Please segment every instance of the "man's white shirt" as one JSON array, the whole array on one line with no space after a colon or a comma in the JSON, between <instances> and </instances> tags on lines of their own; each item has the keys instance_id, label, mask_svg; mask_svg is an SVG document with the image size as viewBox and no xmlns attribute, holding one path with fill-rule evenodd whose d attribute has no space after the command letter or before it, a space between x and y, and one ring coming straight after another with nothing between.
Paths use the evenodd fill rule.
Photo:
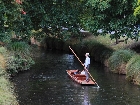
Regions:
<instances>
[{"instance_id":1,"label":"man's white shirt","mask_svg":"<svg viewBox=\"0 0 140 105\"><path fill-rule=\"evenodd\" d=\"M86 57L84 65L85 65L86 68L87 66L88 65L90 64L90 58L88 57Z\"/></svg>"}]
</instances>

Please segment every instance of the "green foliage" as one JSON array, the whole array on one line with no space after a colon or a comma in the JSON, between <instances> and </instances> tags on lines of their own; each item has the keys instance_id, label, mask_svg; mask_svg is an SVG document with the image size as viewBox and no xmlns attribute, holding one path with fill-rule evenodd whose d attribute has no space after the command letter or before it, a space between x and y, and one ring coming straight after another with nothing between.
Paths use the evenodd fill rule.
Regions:
<instances>
[{"instance_id":1,"label":"green foliage","mask_svg":"<svg viewBox=\"0 0 140 105\"><path fill-rule=\"evenodd\" d=\"M86 26L90 28L87 28L91 30L88 30L94 33L98 33L95 35L99 35L97 30L102 29L102 33L99 33L104 35L105 34L110 33L111 35L110 34L111 39L116 39L116 43L118 43L117 40L121 38L120 37L125 35L125 39L128 40L128 38L132 39L136 39L137 40L139 36L135 32L137 29L133 26L137 26L138 22L138 20L133 14L133 10L136 5L136 0L122 0L124 1L116 0L105 0L107 1L101 0L89 0L86 5L91 8L93 12L91 12L91 13L93 17L92 24L91 24L88 26ZM112 32L115 32L113 35Z\"/></svg>"},{"instance_id":2,"label":"green foliage","mask_svg":"<svg viewBox=\"0 0 140 105\"><path fill-rule=\"evenodd\" d=\"M140 17L140 6L138 6L134 11L134 16L136 16Z\"/></svg>"},{"instance_id":3,"label":"green foliage","mask_svg":"<svg viewBox=\"0 0 140 105\"><path fill-rule=\"evenodd\" d=\"M14 75L14 74L20 72L18 71L29 70L30 68L34 63L34 62L31 57L24 58L23 56L16 57L12 56L11 55L8 59L7 64L7 69L9 74Z\"/></svg>"},{"instance_id":4,"label":"green foliage","mask_svg":"<svg viewBox=\"0 0 140 105\"><path fill-rule=\"evenodd\" d=\"M42 31L42 29L39 30L35 31L36 30L32 30L32 35L31 36L35 38L37 41L41 42L43 38L44 39L49 35L44 34L46 33Z\"/></svg>"},{"instance_id":5,"label":"green foliage","mask_svg":"<svg viewBox=\"0 0 140 105\"><path fill-rule=\"evenodd\" d=\"M124 1L116 0L25 0L20 4L16 3L15 0L1 0L0 3L0 18L1 22L0 27L0 32L3 37L3 33L8 32L14 31L16 36L20 37L24 40L26 40L30 38L32 33L31 30L37 30L42 29L42 34L36 34L35 36L40 39L41 37L53 35L55 37L62 39L68 39L71 37L82 38L82 36L79 31L83 28L90 31L94 33L94 35L98 35L100 34L96 31L100 29L104 30L103 31L102 34L104 35L109 32L115 31L115 34L111 35L111 39L116 38L114 39L119 39L121 35L122 36L126 35L126 40L129 38L134 39L138 39L138 35L133 35L134 29L134 25L136 25L138 21L136 17L133 16L133 11L136 6L136 0L122 0ZM25 10L26 14L22 14L21 10ZM4 38L5 40L7 39L6 34ZM43 33L45 32L46 34Z\"/></svg>"},{"instance_id":6,"label":"green foliage","mask_svg":"<svg viewBox=\"0 0 140 105\"><path fill-rule=\"evenodd\" d=\"M5 69L7 69L8 73L13 75L13 74L23 70L27 70L31 68L30 67L34 64L34 62L31 57L30 52L30 47L27 43L23 42L14 42L10 43L7 47L8 49L8 52L4 47L0 47L0 54L2 54L5 58L6 61L3 61L4 62L6 62ZM1 60L2 61L2 58Z\"/></svg>"},{"instance_id":7,"label":"green foliage","mask_svg":"<svg viewBox=\"0 0 140 105\"><path fill-rule=\"evenodd\" d=\"M22 14L22 12L20 11L24 10L23 6L16 3L15 0L1 0L0 3L0 15L1 13L0 18L0 37L1 35L0 40L2 41L5 40L4 41L6 40L7 42L7 38L9 41L9 36L8 38L6 34L8 34L12 31L14 31L16 35L21 37L25 39L27 39L27 34L29 39L30 36L32 27L32 25L28 23L30 23L30 17L29 19L28 15ZM1 39L1 38L5 38L2 40ZM11 39L11 36L10 37Z\"/></svg>"},{"instance_id":8,"label":"green foliage","mask_svg":"<svg viewBox=\"0 0 140 105\"><path fill-rule=\"evenodd\" d=\"M129 50L118 50L114 52L113 52L112 56L109 58L109 62L107 63L109 63L109 67L111 71L118 72L117 69L118 71L118 69L121 65L122 64L124 63L125 64L130 60L135 53L133 51Z\"/></svg>"},{"instance_id":9,"label":"green foliage","mask_svg":"<svg viewBox=\"0 0 140 105\"><path fill-rule=\"evenodd\" d=\"M11 33L9 32L2 32L4 33L0 33L0 41L4 42L5 43L10 43L11 41Z\"/></svg>"},{"instance_id":10,"label":"green foliage","mask_svg":"<svg viewBox=\"0 0 140 105\"><path fill-rule=\"evenodd\" d=\"M76 35L79 35L80 23L80 17L83 10L82 8L83 6L83 2L85 1L78 1L72 0L74 1L68 0L69 1L64 0L60 1L61 0L54 0L56 1L50 0L45 1L43 0L33 0L35 1L30 0L26 0L23 2L23 6L27 12L29 20L30 20L28 24L32 25L33 29L38 30L41 28L44 29L41 31L44 31L47 35L50 34L58 38L65 39L63 38L68 38L64 35L70 32L72 36L73 35L77 37L79 37ZM67 28L68 29L63 29L63 28Z\"/></svg>"},{"instance_id":11,"label":"green foliage","mask_svg":"<svg viewBox=\"0 0 140 105\"><path fill-rule=\"evenodd\" d=\"M21 56L25 57L30 55L30 47L26 42L20 41L16 41L9 43L7 46L8 50L9 50L15 54L15 56Z\"/></svg>"},{"instance_id":12,"label":"green foliage","mask_svg":"<svg viewBox=\"0 0 140 105\"><path fill-rule=\"evenodd\" d=\"M31 57L30 52L30 47L27 43L19 41L20 42L16 41L11 43L10 43L7 48L8 48L9 51L10 49L10 53L11 53L9 57L6 59L8 59L7 62L7 69L10 74L13 74L18 72L19 71L24 70L28 70L34 63L34 62Z\"/></svg>"},{"instance_id":13,"label":"green foliage","mask_svg":"<svg viewBox=\"0 0 140 105\"><path fill-rule=\"evenodd\" d=\"M136 17L140 18L140 0L137 1L137 6L134 10L134 16L138 16Z\"/></svg>"},{"instance_id":14,"label":"green foliage","mask_svg":"<svg viewBox=\"0 0 140 105\"><path fill-rule=\"evenodd\" d=\"M138 55L136 55L132 57L126 66L127 74L126 73L126 78L129 80L134 80L139 83L137 84L140 84L140 77L139 79L140 75L140 56Z\"/></svg>"}]
</instances>

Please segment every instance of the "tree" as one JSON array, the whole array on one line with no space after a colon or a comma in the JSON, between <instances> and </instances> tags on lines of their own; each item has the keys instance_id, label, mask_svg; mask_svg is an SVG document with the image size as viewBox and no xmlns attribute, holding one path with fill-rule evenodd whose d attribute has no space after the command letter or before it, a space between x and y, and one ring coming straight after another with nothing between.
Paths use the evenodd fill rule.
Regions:
<instances>
[{"instance_id":1,"label":"tree","mask_svg":"<svg viewBox=\"0 0 140 105\"><path fill-rule=\"evenodd\" d=\"M37 30L41 29L43 33L44 32L45 32L44 37L49 36L57 37L58 38L63 39L67 39L74 36L75 37L81 37L80 30L81 29L83 28L93 33L93 35L99 35L98 30L102 29L102 34L104 35L110 33L112 34L110 35L111 39L115 38L116 39L116 43L118 43L118 39L122 36L127 40L128 38L135 39L137 40L139 36L135 34L137 34L137 30L138 18L133 15L133 11L136 6L136 0L1 0L0 3L0 13L2 14L0 17L1 21L0 22L0 33L4 33L0 35L6 36L5 33L9 32L13 31L15 34L23 39L27 39L30 38L30 37L32 30ZM38 33L36 37L40 37L40 33L39 35ZM114 34L111 33L114 32Z\"/></svg>"},{"instance_id":2,"label":"tree","mask_svg":"<svg viewBox=\"0 0 140 105\"><path fill-rule=\"evenodd\" d=\"M134 16L138 16L136 17L140 18L140 0L137 1L137 6L134 11Z\"/></svg>"},{"instance_id":3,"label":"tree","mask_svg":"<svg viewBox=\"0 0 140 105\"><path fill-rule=\"evenodd\" d=\"M79 30L81 29L80 18L81 15L83 10L82 9L84 1L80 0L24 0L24 1L22 4L26 11L28 16L28 19L29 17L31 21L27 24L31 24L33 27L33 29L37 30L41 29L48 35L50 34L58 38L63 39L68 38L72 35L78 36L79 34ZM67 33L71 33L69 37Z\"/></svg>"},{"instance_id":4,"label":"tree","mask_svg":"<svg viewBox=\"0 0 140 105\"><path fill-rule=\"evenodd\" d=\"M18 2L17 4L17 0L15 1L16 0L0 0L0 15L1 13L0 18L0 41L4 41L4 42L9 40L10 41L12 37L12 36L11 32L15 32L16 36L20 36L20 37L26 34L27 34L29 26L26 25L25 27L25 22L26 22L28 18L27 19L25 15L26 15L25 11L23 11L23 9L22 4L21 6ZM19 1L21 0L18 0Z\"/></svg>"},{"instance_id":5,"label":"tree","mask_svg":"<svg viewBox=\"0 0 140 105\"><path fill-rule=\"evenodd\" d=\"M126 37L125 40L127 40L129 38L138 40L138 36L139 37L137 33L138 33L137 30L138 19L133 15L134 9L136 6L136 0L88 0L87 4L88 8L92 8L91 17L92 15L92 24L89 24L87 29L88 29L94 33L98 33L98 31L96 30L102 29L102 33L99 34L105 34L110 33L111 35L110 34L111 39L115 38L116 40L116 44L119 43L118 38L119 40L122 35L122 37Z\"/></svg>"},{"instance_id":6,"label":"tree","mask_svg":"<svg viewBox=\"0 0 140 105\"><path fill-rule=\"evenodd\" d=\"M28 16L26 16L26 12L25 12L23 7L21 4L23 3L19 1L21 0L0 0L0 36L0 45L2 42L3 46L5 44L8 50L8 60L6 63L6 68L10 73L14 72L14 73L19 71L20 70L26 70L30 68L32 64L34 64L33 60L32 59L29 50L30 52L30 46L25 42L26 36L26 35L30 35L29 32L31 25L29 25L30 22ZM25 41L20 41L23 40ZM28 37L29 39L29 36ZM13 38L14 37L16 38Z\"/></svg>"}]
</instances>

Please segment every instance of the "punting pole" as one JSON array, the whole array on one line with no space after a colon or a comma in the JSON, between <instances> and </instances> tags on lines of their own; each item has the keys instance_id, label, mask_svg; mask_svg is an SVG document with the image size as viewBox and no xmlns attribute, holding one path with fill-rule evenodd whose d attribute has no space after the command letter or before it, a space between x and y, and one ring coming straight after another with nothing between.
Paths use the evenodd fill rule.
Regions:
<instances>
[{"instance_id":1,"label":"punting pole","mask_svg":"<svg viewBox=\"0 0 140 105\"><path fill-rule=\"evenodd\" d=\"M78 60L82 65L83 67L84 65L78 57L70 46L69 45L70 50L71 50ZM92 79L96 84L98 88L100 88L96 81L94 80L96 79L93 79L92 75L89 73L87 69L86 69L88 73Z\"/></svg>"}]
</instances>

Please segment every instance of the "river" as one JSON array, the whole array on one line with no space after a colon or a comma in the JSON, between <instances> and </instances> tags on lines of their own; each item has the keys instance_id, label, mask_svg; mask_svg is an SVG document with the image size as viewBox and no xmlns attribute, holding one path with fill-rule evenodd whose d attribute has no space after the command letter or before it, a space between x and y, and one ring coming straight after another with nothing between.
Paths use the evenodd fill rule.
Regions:
<instances>
[{"instance_id":1,"label":"river","mask_svg":"<svg viewBox=\"0 0 140 105\"><path fill-rule=\"evenodd\" d=\"M52 51L38 50L35 61L36 61L36 63L29 71L25 71L20 73L16 76L12 78L12 81L15 87L15 92L19 101L19 105L140 105L140 87L132 84L129 82L125 80L125 75L121 75L110 73L107 68L102 65L102 64L92 61L91 62L90 69L89 71L96 81L100 87L100 88L95 87L97 86L82 86L76 83L69 78L66 72L66 70L71 69L78 69L82 70L83 68L79 61L71 54L63 53L59 51ZM84 62L84 58L80 58L82 62Z\"/></svg>"}]
</instances>

